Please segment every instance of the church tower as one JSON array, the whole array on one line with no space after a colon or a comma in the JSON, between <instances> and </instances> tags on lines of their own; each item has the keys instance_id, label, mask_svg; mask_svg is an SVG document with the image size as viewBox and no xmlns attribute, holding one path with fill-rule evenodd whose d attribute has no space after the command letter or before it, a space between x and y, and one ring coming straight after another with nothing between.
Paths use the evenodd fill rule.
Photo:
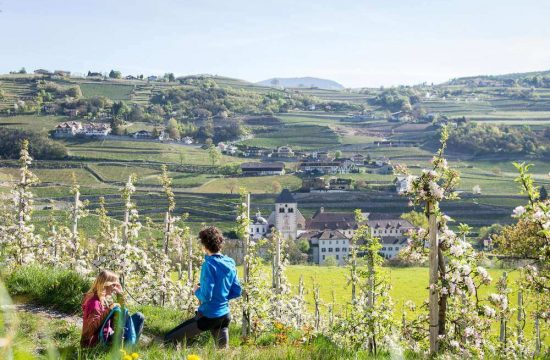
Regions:
<instances>
[{"instance_id":1,"label":"church tower","mask_svg":"<svg viewBox=\"0 0 550 360\"><path fill-rule=\"evenodd\" d=\"M275 208L275 226L284 238L289 239L296 240L298 228L297 223L298 210L296 201L288 189L283 189L276 199Z\"/></svg>"}]
</instances>

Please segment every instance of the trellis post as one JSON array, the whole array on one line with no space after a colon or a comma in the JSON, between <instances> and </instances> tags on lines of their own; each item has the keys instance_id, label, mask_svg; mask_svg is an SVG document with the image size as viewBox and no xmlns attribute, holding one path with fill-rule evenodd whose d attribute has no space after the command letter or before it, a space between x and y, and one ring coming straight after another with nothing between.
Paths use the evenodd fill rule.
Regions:
<instances>
[{"instance_id":1,"label":"trellis post","mask_svg":"<svg viewBox=\"0 0 550 360\"><path fill-rule=\"evenodd\" d=\"M430 242L429 261L429 324L430 354L433 355L438 352L439 320L439 307L438 282L438 231L437 216L435 210L435 205L433 201L428 201L427 206L429 226L429 238Z\"/></svg>"},{"instance_id":2,"label":"trellis post","mask_svg":"<svg viewBox=\"0 0 550 360\"><path fill-rule=\"evenodd\" d=\"M249 279L249 267L248 258L250 230L248 225L244 234L243 243L243 281L245 285L248 285ZM250 335L250 321L249 296L246 290L243 294L244 306L243 305L242 328L242 336L246 338ZM250 193L246 193L246 214L248 220L250 217Z\"/></svg>"}]
</instances>

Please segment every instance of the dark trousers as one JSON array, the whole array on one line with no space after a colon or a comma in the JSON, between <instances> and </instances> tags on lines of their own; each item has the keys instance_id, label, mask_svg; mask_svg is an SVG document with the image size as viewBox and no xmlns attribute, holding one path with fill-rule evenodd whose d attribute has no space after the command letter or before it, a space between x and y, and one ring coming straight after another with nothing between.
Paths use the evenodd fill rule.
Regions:
<instances>
[{"instance_id":1,"label":"dark trousers","mask_svg":"<svg viewBox=\"0 0 550 360\"><path fill-rule=\"evenodd\" d=\"M229 334L228 327L231 320L230 313L217 318L208 318L198 314L196 316L182 323L167 333L164 338L164 343L175 343L185 341L188 343L195 337L205 331L210 331L216 343L219 348L224 348L228 346Z\"/></svg>"}]
</instances>

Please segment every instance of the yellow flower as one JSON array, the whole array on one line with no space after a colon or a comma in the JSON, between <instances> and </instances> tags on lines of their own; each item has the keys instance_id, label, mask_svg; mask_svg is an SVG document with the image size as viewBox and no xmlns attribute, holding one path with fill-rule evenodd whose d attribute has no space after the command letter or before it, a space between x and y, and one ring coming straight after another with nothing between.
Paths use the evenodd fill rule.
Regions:
<instances>
[{"instance_id":1,"label":"yellow flower","mask_svg":"<svg viewBox=\"0 0 550 360\"><path fill-rule=\"evenodd\" d=\"M131 354L132 359L135 360L139 358L139 354L134 352L134 353Z\"/></svg>"},{"instance_id":2,"label":"yellow flower","mask_svg":"<svg viewBox=\"0 0 550 360\"><path fill-rule=\"evenodd\" d=\"M131 358L133 357L129 355L125 355L123 358L123 360L134 360Z\"/></svg>"},{"instance_id":3,"label":"yellow flower","mask_svg":"<svg viewBox=\"0 0 550 360\"><path fill-rule=\"evenodd\" d=\"M124 349L120 349L120 353L121 352L123 357L127 355L127 353Z\"/></svg>"},{"instance_id":4,"label":"yellow flower","mask_svg":"<svg viewBox=\"0 0 550 360\"><path fill-rule=\"evenodd\" d=\"M201 360L201 359L198 355L192 354L187 356L187 360Z\"/></svg>"}]
</instances>

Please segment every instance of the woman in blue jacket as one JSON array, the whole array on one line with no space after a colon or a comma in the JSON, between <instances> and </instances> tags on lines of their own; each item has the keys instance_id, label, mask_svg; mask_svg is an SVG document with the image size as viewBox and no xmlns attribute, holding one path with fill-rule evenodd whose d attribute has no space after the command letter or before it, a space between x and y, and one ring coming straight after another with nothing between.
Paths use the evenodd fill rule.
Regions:
<instances>
[{"instance_id":1,"label":"woman in blue jacket","mask_svg":"<svg viewBox=\"0 0 550 360\"><path fill-rule=\"evenodd\" d=\"M195 317L184 322L166 334L164 340L168 343L173 343L190 340L204 331L210 331L216 341L218 347L223 348L228 346L229 335L228 328L231 318L229 310L229 300L239 297L241 293L241 287L238 279L234 260L220 253L224 239L220 231L216 227L212 226L202 230L198 235L205 250L205 260L201 267L200 284L194 287L194 293L201 303Z\"/></svg>"}]
</instances>

